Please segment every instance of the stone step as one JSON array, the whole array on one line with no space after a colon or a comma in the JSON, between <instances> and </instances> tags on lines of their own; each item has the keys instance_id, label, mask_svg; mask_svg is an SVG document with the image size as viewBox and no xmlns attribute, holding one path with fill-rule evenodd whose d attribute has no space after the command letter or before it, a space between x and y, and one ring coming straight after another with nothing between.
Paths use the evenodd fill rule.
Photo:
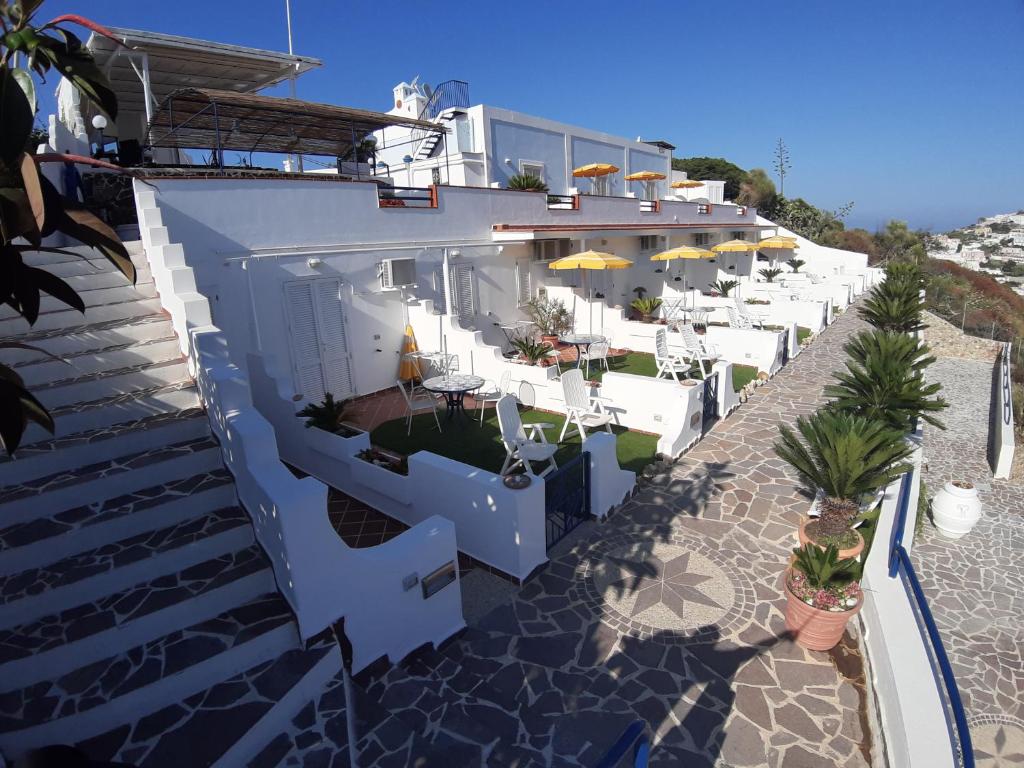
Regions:
<instances>
[{"instance_id":1,"label":"stone step","mask_svg":"<svg viewBox=\"0 0 1024 768\"><path fill-rule=\"evenodd\" d=\"M143 768L181 768L185 766L228 766L235 768L254 764L240 754L240 749L262 739L269 725L284 723L315 695L340 667L340 654L333 642L323 641L308 649L290 650L273 661L265 662L216 684L189 698L143 717L129 719L124 724L80 743L80 747L95 761L115 760Z\"/></svg>"},{"instance_id":2,"label":"stone step","mask_svg":"<svg viewBox=\"0 0 1024 768\"><path fill-rule=\"evenodd\" d=\"M112 723L130 723L209 689L212 681L224 680L297 648L300 643L288 605L278 594L262 596L210 619L170 632L155 640L79 668L63 676L0 694L0 746L7 755L16 755L43 744L80 742L108 731Z\"/></svg>"},{"instance_id":3,"label":"stone step","mask_svg":"<svg viewBox=\"0 0 1024 768\"><path fill-rule=\"evenodd\" d=\"M69 378L45 387L36 387L32 392L46 408L51 410L89 404L121 395L128 395L155 387L191 382L187 364L180 356L158 363L137 362L133 365L128 355L122 358L130 364L125 368L84 374L77 378ZM75 370L68 370L73 375Z\"/></svg>"},{"instance_id":4,"label":"stone step","mask_svg":"<svg viewBox=\"0 0 1024 768\"><path fill-rule=\"evenodd\" d=\"M79 295L86 307L85 318L91 319L91 310L104 306L139 300L157 298L156 285L151 282L131 286L122 277L120 286L80 291ZM69 310L67 304L47 294L42 294L40 298L40 319L45 316ZM20 318L20 313L5 305L0 308L0 321ZM76 313L81 317L81 313Z\"/></svg>"},{"instance_id":5,"label":"stone step","mask_svg":"<svg viewBox=\"0 0 1024 768\"><path fill-rule=\"evenodd\" d=\"M159 298L144 298L89 308L85 316L76 310L70 309L48 313L40 316L35 324L30 326L24 318L0 319L0 338L15 338L22 343L32 343L34 339L69 333L75 333L87 331L93 327L113 322L129 322L153 315L164 315Z\"/></svg>"},{"instance_id":6,"label":"stone step","mask_svg":"<svg viewBox=\"0 0 1024 768\"><path fill-rule=\"evenodd\" d=\"M151 366L171 362L182 362L182 355L177 338L164 337L151 341L142 341L98 352L85 353L59 360L47 359L18 367L18 373L26 384L38 398L40 386L59 386L88 377Z\"/></svg>"},{"instance_id":7,"label":"stone step","mask_svg":"<svg viewBox=\"0 0 1024 768\"><path fill-rule=\"evenodd\" d=\"M33 621L49 614L58 613L163 575L173 574L211 558L251 546L255 539L248 514L235 506L208 513L197 519L185 521L74 555L49 565L31 568L12 575L0 576L0 629Z\"/></svg>"},{"instance_id":8,"label":"stone step","mask_svg":"<svg viewBox=\"0 0 1024 768\"><path fill-rule=\"evenodd\" d=\"M210 426L203 409L196 406L91 431L69 435L20 447L14 456L0 455L0 490L6 486L24 484L39 478L124 456L209 436Z\"/></svg>"},{"instance_id":9,"label":"stone step","mask_svg":"<svg viewBox=\"0 0 1024 768\"><path fill-rule=\"evenodd\" d=\"M36 443L130 423L162 414L174 413L201 406L194 383L187 381L168 385L156 386L87 403L78 404L51 412L55 422L55 431L52 435L41 427L33 423L27 428L22 443L25 447Z\"/></svg>"},{"instance_id":10,"label":"stone step","mask_svg":"<svg viewBox=\"0 0 1024 768\"><path fill-rule=\"evenodd\" d=\"M53 516L65 511L100 502L162 483L170 482L221 469L223 465L219 445L213 437L206 435L172 444L133 452L123 451L112 459L72 468L39 478L0 488L0 518L7 525Z\"/></svg>"},{"instance_id":11,"label":"stone step","mask_svg":"<svg viewBox=\"0 0 1024 768\"><path fill-rule=\"evenodd\" d=\"M63 358L74 365L77 356L98 354L155 341L175 338L173 325L167 316L152 315L135 324L119 325L99 330L91 330L54 336L36 341L34 345L45 352ZM4 351L4 363L19 368L41 362L48 362L56 367L64 364L50 360L44 353L31 350L12 349Z\"/></svg>"},{"instance_id":12,"label":"stone step","mask_svg":"<svg viewBox=\"0 0 1024 768\"><path fill-rule=\"evenodd\" d=\"M71 277L104 274L113 276L120 280L120 284L125 284L125 277L106 259L93 257L87 258L83 258L41 265L39 266L52 274L65 279ZM151 279L145 280L141 278L141 272L150 273L148 264L143 266L136 264L136 270L140 275L137 279L138 282L151 282Z\"/></svg>"},{"instance_id":13,"label":"stone step","mask_svg":"<svg viewBox=\"0 0 1024 768\"><path fill-rule=\"evenodd\" d=\"M201 516L207 512L237 504L232 477L226 469L214 470L152 486L127 494L0 528L0 574L9 575L37 566L47 565L78 553Z\"/></svg>"},{"instance_id":14,"label":"stone step","mask_svg":"<svg viewBox=\"0 0 1024 768\"><path fill-rule=\"evenodd\" d=\"M274 591L275 581L269 562L257 544L211 558L178 572L168 574L108 595L0 632L0 678L5 688L18 688L66 674L82 666L160 637L172 628L210 619L233 607Z\"/></svg>"},{"instance_id":15,"label":"stone step","mask_svg":"<svg viewBox=\"0 0 1024 768\"><path fill-rule=\"evenodd\" d=\"M98 290L104 290L133 287L126 277L116 270L97 272L99 271L92 270L78 275L59 276L75 290L83 294ZM134 287L138 288L154 284L151 271L147 268L138 268L136 272L136 279ZM87 307L96 305L90 304L86 298Z\"/></svg>"},{"instance_id":16,"label":"stone step","mask_svg":"<svg viewBox=\"0 0 1024 768\"><path fill-rule=\"evenodd\" d=\"M71 246L61 248L59 253L44 251L27 251L22 254L23 262L30 266L47 268L51 265L72 262L76 262L86 259L110 263L99 251L88 246ZM138 246L124 245L132 261L136 266L147 263L143 252Z\"/></svg>"}]
</instances>

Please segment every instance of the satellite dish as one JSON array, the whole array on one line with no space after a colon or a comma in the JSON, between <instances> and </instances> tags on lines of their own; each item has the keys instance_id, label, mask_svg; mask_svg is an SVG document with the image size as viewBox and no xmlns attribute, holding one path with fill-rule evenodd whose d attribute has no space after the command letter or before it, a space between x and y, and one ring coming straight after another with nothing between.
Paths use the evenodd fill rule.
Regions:
<instances>
[{"instance_id":1,"label":"satellite dish","mask_svg":"<svg viewBox=\"0 0 1024 768\"><path fill-rule=\"evenodd\" d=\"M428 84L424 83L422 87L425 96L429 99L433 96L433 91L432 87Z\"/></svg>"}]
</instances>

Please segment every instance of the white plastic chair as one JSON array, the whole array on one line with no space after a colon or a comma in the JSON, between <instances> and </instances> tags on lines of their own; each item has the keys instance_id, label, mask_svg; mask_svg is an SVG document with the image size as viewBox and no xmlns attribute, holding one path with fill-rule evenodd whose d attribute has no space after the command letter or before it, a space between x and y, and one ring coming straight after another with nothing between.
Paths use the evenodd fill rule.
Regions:
<instances>
[{"instance_id":1,"label":"white plastic chair","mask_svg":"<svg viewBox=\"0 0 1024 768\"><path fill-rule=\"evenodd\" d=\"M736 298L736 309L739 315L747 320L750 324L763 330L764 322L766 315L762 312L756 312L749 307L741 298Z\"/></svg>"},{"instance_id":2,"label":"white plastic chair","mask_svg":"<svg viewBox=\"0 0 1024 768\"><path fill-rule=\"evenodd\" d=\"M608 356L610 346L608 342L595 342L589 346L588 350L581 355L581 360L585 361L585 366L586 376L589 377L589 363L592 361L603 363L604 369L609 371Z\"/></svg>"},{"instance_id":3,"label":"white plastic chair","mask_svg":"<svg viewBox=\"0 0 1024 768\"><path fill-rule=\"evenodd\" d=\"M706 364L711 365L716 362L719 356L718 350L712 345L706 344L690 324L679 328L680 337L684 350L683 354L697 360L704 378L709 375L709 368L706 368Z\"/></svg>"},{"instance_id":4,"label":"white plastic chair","mask_svg":"<svg viewBox=\"0 0 1024 768\"><path fill-rule=\"evenodd\" d=\"M421 412L432 411L439 431L441 431L441 427L437 411L437 400L432 394L414 390L411 392L407 391L404 382L398 379L397 384L406 402L407 406L406 418L407 424L407 437L411 432L412 419L415 414Z\"/></svg>"},{"instance_id":5,"label":"white plastic chair","mask_svg":"<svg viewBox=\"0 0 1024 768\"><path fill-rule=\"evenodd\" d=\"M561 376L562 391L567 413L559 438L559 443L564 439L570 424L575 426L582 441L586 436L586 429L604 427L608 433L612 433L611 424L612 416L604 411L602 404L607 399L596 397L592 397L587 394L582 370L574 368Z\"/></svg>"},{"instance_id":6,"label":"white plastic chair","mask_svg":"<svg viewBox=\"0 0 1024 768\"><path fill-rule=\"evenodd\" d=\"M730 328L741 329L747 330L753 328L750 318L745 316L735 307L727 307L728 320Z\"/></svg>"},{"instance_id":7,"label":"white plastic chair","mask_svg":"<svg viewBox=\"0 0 1024 768\"><path fill-rule=\"evenodd\" d=\"M665 329L658 329L655 336L655 361L658 367L656 378L666 377L675 379L678 383L680 373L685 379L691 367L692 358L686 355L674 354L669 349L667 338L667 333ZM685 325L678 325L679 329Z\"/></svg>"},{"instance_id":8,"label":"white plastic chair","mask_svg":"<svg viewBox=\"0 0 1024 768\"><path fill-rule=\"evenodd\" d=\"M496 408L502 440L507 453L506 458L500 472L504 476L520 465L531 475L537 475L530 462L547 462L548 466L539 473L540 478L557 469L554 455L558 448L557 444L548 443L543 430L555 426L545 423L523 424L520 417L516 398L511 395L505 395L496 402Z\"/></svg>"},{"instance_id":9,"label":"white plastic chair","mask_svg":"<svg viewBox=\"0 0 1024 768\"><path fill-rule=\"evenodd\" d=\"M496 386L493 381L486 381L483 387L472 395L479 407L480 413L480 424L483 425L485 412L487 403L496 403L508 392L511 379L511 371L505 370L501 375Z\"/></svg>"}]
</instances>

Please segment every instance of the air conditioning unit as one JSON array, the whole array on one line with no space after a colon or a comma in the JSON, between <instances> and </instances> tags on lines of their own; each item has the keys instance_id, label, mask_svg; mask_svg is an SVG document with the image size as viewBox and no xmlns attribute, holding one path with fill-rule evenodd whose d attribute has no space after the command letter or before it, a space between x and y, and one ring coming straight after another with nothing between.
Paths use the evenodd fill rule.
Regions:
<instances>
[{"instance_id":1,"label":"air conditioning unit","mask_svg":"<svg viewBox=\"0 0 1024 768\"><path fill-rule=\"evenodd\" d=\"M416 260L412 258L404 258L400 259L386 259L381 262L379 269L382 290L396 290L402 287L415 285L416 281Z\"/></svg>"}]
</instances>

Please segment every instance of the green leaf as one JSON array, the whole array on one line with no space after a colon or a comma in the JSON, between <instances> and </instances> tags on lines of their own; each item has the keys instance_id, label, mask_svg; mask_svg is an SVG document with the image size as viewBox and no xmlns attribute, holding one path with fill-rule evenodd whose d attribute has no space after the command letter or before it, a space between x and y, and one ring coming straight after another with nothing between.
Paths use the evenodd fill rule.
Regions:
<instances>
[{"instance_id":1,"label":"green leaf","mask_svg":"<svg viewBox=\"0 0 1024 768\"><path fill-rule=\"evenodd\" d=\"M52 61L59 73L74 84L90 101L108 115L112 122L116 120L118 109L116 96L106 77L96 63L91 54L74 34L58 27L55 31L63 37L64 41L45 35L40 36L38 50Z\"/></svg>"},{"instance_id":2,"label":"green leaf","mask_svg":"<svg viewBox=\"0 0 1024 768\"><path fill-rule=\"evenodd\" d=\"M15 69L12 73L14 78L22 89L30 106L33 116L37 108L37 104L34 81L29 73L22 69Z\"/></svg>"},{"instance_id":3,"label":"green leaf","mask_svg":"<svg viewBox=\"0 0 1024 768\"><path fill-rule=\"evenodd\" d=\"M11 71L7 66L1 66L0 71L0 126L0 158L11 168L24 148L32 129L34 118L34 112L25 92Z\"/></svg>"}]
</instances>

